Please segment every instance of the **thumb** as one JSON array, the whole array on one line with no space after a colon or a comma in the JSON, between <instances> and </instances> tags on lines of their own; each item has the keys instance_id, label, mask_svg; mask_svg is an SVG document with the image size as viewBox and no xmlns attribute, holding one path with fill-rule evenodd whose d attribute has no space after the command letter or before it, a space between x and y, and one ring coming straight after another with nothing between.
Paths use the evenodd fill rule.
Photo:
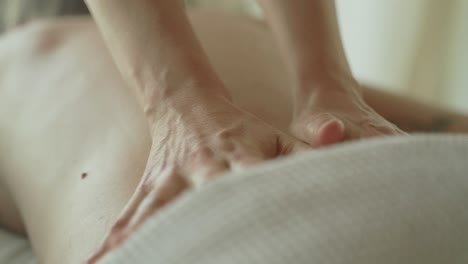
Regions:
<instances>
[{"instance_id":1,"label":"thumb","mask_svg":"<svg viewBox=\"0 0 468 264\"><path fill-rule=\"evenodd\" d=\"M299 122L302 123L295 125L298 127L292 131L295 136L302 140L306 142L313 147L318 147L330 145L338 143L344 140L345 134L345 127L344 122L330 115L322 115L315 118L306 119Z\"/></svg>"}]
</instances>

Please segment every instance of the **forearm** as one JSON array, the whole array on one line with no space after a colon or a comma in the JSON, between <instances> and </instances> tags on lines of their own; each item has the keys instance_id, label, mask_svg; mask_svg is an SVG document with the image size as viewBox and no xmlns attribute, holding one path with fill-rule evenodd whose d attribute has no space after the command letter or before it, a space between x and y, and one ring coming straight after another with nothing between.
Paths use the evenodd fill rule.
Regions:
<instances>
[{"instance_id":1,"label":"forearm","mask_svg":"<svg viewBox=\"0 0 468 264\"><path fill-rule=\"evenodd\" d=\"M264 9L266 16L270 23L274 33L279 41L280 48L298 89L300 93L308 93L315 83L320 86L322 82L328 83L338 76L352 76L343 48L336 17L335 5L333 0L258 0Z\"/></svg>"},{"instance_id":2,"label":"forearm","mask_svg":"<svg viewBox=\"0 0 468 264\"><path fill-rule=\"evenodd\" d=\"M225 93L220 82L217 78L193 32L184 9L183 1L177 0L86 0L89 7L119 70L129 85L135 88L139 99L145 110L151 109L162 100L190 89L212 89L211 93L216 92Z\"/></svg>"},{"instance_id":3,"label":"forearm","mask_svg":"<svg viewBox=\"0 0 468 264\"><path fill-rule=\"evenodd\" d=\"M466 115L438 107L423 103L415 99L393 94L367 86L363 91L365 101L375 110L381 115L407 132L435 132L458 133L468 133L468 115Z\"/></svg>"}]
</instances>

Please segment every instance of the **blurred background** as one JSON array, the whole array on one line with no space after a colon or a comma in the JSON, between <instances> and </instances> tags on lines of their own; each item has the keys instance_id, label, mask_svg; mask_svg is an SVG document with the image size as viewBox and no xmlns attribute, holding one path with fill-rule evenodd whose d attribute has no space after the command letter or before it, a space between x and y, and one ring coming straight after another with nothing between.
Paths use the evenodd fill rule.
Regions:
<instances>
[{"instance_id":1,"label":"blurred background","mask_svg":"<svg viewBox=\"0 0 468 264\"><path fill-rule=\"evenodd\" d=\"M346 51L352 68L358 79L384 87L392 91L412 96L427 102L468 112L468 0L336 0L340 25ZM0 29L27 17L36 16L82 12L86 10L82 1L78 0L73 1L53 0L0 0L1 19ZM245 14L262 19L262 12L253 0L186 0L188 7L207 7L220 9L229 12Z\"/></svg>"},{"instance_id":2,"label":"blurred background","mask_svg":"<svg viewBox=\"0 0 468 264\"><path fill-rule=\"evenodd\" d=\"M352 68L356 76L361 80L384 87L389 90L409 95L428 102L468 112L468 0L336 0L339 20L345 48ZM194 6L209 6L223 9L232 12L242 13L262 18L261 9L256 5L254 0L187 0L188 4Z\"/></svg>"}]
</instances>

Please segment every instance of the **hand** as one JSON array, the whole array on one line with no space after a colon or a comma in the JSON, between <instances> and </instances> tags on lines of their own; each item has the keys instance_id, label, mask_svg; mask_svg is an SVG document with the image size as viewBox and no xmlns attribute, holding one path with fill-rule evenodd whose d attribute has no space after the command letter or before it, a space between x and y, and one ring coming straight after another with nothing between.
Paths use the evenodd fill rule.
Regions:
<instances>
[{"instance_id":1,"label":"hand","mask_svg":"<svg viewBox=\"0 0 468 264\"><path fill-rule=\"evenodd\" d=\"M179 102L159 108L151 125L152 137L153 141L145 173L137 189L105 241L102 247L89 263L93 263L104 254L117 246L133 232L149 217L190 187L199 187L214 178L229 170L239 170L266 160L293 153L297 151L311 149L306 144L273 128L252 115L236 107L226 99L207 100L203 99L190 103L190 108Z\"/></svg>"},{"instance_id":2,"label":"hand","mask_svg":"<svg viewBox=\"0 0 468 264\"><path fill-rule=\"evenodd\" d=\"M402 135L407 134L394 125L386 120L365 103L360 93L360 87L353 87L354 90L350 90L336 89L336 86L332 86L331 89L319 88L313 92L296 106L295 114L291 126L292 134L314 147L326 146L347 140L351 140L377 136L394 135Z\"/></svg>"}]
</instances>

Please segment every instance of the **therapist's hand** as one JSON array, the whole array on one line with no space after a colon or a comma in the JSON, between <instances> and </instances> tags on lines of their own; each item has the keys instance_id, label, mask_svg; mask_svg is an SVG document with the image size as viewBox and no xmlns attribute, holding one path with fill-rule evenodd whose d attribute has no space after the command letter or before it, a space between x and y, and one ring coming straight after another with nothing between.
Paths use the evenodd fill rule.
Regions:
<instances>
[{"instance_id":1,"label":"therapist's hand","mask_svg":"<svg viewBox=\"0 0 468 264\"><path fill-rule=\"evenodd\" d=\"M307 89L299 89L308 92L296 100L295 111L294 117L291 126L291 132L297 137L314 147L326 146L348 140L352 140L378 136L402 135L407 134L393 124L388 121L367 105L362 96L357 82L351 81L344 81L344 77L339 85L332 82Z\"/></svg>"},{"instance_id":2,"label":"therapist's hand","mask_svg":"<svg viewBox=\"0 0 468 264\"><path fill-rule=\"evenodd\" d=\"M95 260L118 245L140 226L146 219L190 187L198 187L230 170L239 170L266 160L304 150L311 149L308 145L272 127L256 117L236 107L228 100L223 97L204 97L190 96L185 99L163 103L155 110L151 124L152 145L145 173L134 195L126 207L100 250L94 258Z\"/></svg>"}]
</instances>

